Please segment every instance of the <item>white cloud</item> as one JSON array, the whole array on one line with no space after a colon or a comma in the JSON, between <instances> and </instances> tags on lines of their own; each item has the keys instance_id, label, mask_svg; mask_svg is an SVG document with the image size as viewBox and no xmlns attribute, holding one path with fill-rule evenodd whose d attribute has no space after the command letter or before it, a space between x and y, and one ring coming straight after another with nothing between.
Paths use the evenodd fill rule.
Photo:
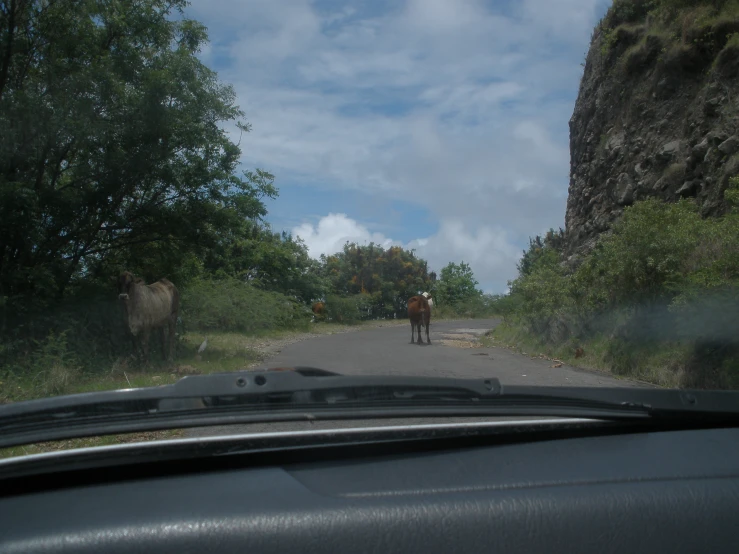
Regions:
<instances>
[{"instance_id":1,"label":"white cloud","mask_svg":"<svg viewBox=\"0 0 739 554\"><path fill-rule=\"evenodd\" d=\"M332 213L320 219L316 225L305 223L292 229L292 233L304 240L312 257L318 257L322 254L332 254L341 250L347 241L365 245L373 242L386 248L392 245L399 245L409 249L415 249L418 255L429 262L429 267L438 271L450 262L466 262L470 265L483 290L487 292L504 292L507 280L515 276L515 264L520 253L519 249L510 243L506 231L489 226L484 226L471 229L459 220L442 220L439 231L432 236L413 240L405 244L387 237L381 233L372 232L365 226L343 214Z\"/></svg>"},{"instance_id":2,"label":"white cloud","mask_svg":"<svg viewBox=\"0 0 739 554\"><path fill-rule=\"evenodd\" d=\"M393 244L392 240L387 238L380 233L372 233L364 226L342 213L331 213L321 218L317 225L305 223L292 229L292 234L301 238L305 241L310 256L316 258L323 254L331 254L341 251L346 242L354 242L358 244L366 244L373 242L387 248Z\"/></svg>"},{"instance_id":3,"label":"white cloud","mask_svg":"<svg viewBox=\"0 0 739 554\"><path fill-rule=\"evenodd\" d=\"M521 250L511 243L505 230L486 225L468 227L460 220L443 220L438 231L433 237L412 241L406 247L415 248L419 256L427 260L430 266L439 270L449 262L465 262L469 264L482 289L486 292L498 293L505 292L506 281L515 277L515 265Z\"/></svg>"},{"instance_id":4,"label":"white cloud","mask_svg":"<svg viewBox=\"0 0 739 554\"><path fill-rule=\"evenodd\" d=\"M537 28L553 34L560 40L577 41L582 41L587 39L592 29L598 8L602 8L605 0L521 0L520 7L527 21L531 22Z\"/></svg>"},{"instance_id":5,"label":"white cloud","mask_svg":"<svg viewBox=\"0 0 739 554\"><path fill-rule=\"evenodd\" d=\"M482 4L477 0L408 0L406 7L405 16L410 24L435 33L444 32L455 32L462 31L470 26L474 26L485 13Z\"/></svg>"}]
</instances>

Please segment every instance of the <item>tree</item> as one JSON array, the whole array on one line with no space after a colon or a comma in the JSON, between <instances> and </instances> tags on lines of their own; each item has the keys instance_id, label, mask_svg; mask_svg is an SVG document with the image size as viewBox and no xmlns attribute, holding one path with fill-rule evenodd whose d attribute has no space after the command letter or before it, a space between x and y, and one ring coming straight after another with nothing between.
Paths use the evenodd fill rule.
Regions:
<instances>
[{"instance_id":1,"label":"tree","mask_svg":"<svg viewBox=\"0 0 739 554\"><path fill-rule=\"evenodd\" d=\"M216 245L208 251L204 259L204 269L209 273L239 278L265 290L280 292L305 303L324 296L328 290L328 284L321 274L319 261L309 258L307 247L301 239L285 232L280 233L274 232L266 224L250 221L238 228L229 230L219 238Z\"/></svg>"},{"instance_id":2,"label":"tree","mask_svg":"<svg viewBox=\"0 0 739 554\"><path fill-rule=\"evenodd\" d=\"M482 294L477 288L478 282L474 277L472 270L469 265L463 262L458 264L451 262L441 270L439 279L436 284L435 290L437 298L444 304L453 306Z\"/></svg>"},{"instance_id":3,"label":"tree","mask_svg":"<svg viewBox=\"0 0 739 554\"><path fill-rule=\"evenodd\" d=\"M529 238L529 248L523 252L523 255L517 266L520 276L528 276L535 268L539 259L547 254L545 253L550 250L559 253L564 249L565 235L564 230L560 228L557 232L554 229L550 229L543 238L538 235L534 238Z\"/></svg>"},{"instance_id":4,"label":"tree","mask_svg":"<svg viewBox=\"0 0 739 554\"><path fill-rule=\"evenodd\" d=\"M407 299L422 290L429 290L430 284L427 262L415 256L414 251L395 246L386 249L373 243L363 246L347 242L344 246L343 251L330 256L322 256L324 275L329 282L332 291L340 296L364 295L361 304L366 307L367 317L386 316L405 314Z\"/></svg>"},{"instance_id":5,"label":"tree","mask_svg":"<svg viewBox=\"0 0 739 554\"><path fill-rule=\"evenodd\" d=\"M22 316L29 306L44 307L62 298L74 282L100 279L126 266L152 278L181 270L183 265L197 265L202 254L219 242L222 232L241 229L246 222L266 215L262 197L276 197L272 174L259 170L236 175L240 150L229 138L222 124L233 121L244 132L249 130L231 87L223 84L195 56L207 39L204 26L181 16L187 0L121 0L64 2L60 0L4 1L0 16L0 292L4 323L10 327L9 316Z\"/></svg>"}]
</instances>

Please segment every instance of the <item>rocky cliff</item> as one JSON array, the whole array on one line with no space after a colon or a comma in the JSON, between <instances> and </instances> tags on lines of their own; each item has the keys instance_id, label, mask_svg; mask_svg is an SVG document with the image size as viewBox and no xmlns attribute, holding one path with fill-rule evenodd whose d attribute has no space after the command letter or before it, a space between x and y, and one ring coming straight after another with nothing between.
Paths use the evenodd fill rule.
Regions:
<instances>
[{"instance_id":1,"label":"rocky cliff","mask_svg":"<svg viewBox=\"0 0 739 554\"><path fill-rule=\"evenodd\" d=\"M623 212L623 208L640 199L656 197L672 202L684 196L694 198L705 216L719 215L723 209L723 193L730 177L739 173L739 5L736 0L617 0L594 31L570 127L571 172L566 217L566 238L569 253L588 250L601 232L606 231Z\"/></svg>"}]
</instances>

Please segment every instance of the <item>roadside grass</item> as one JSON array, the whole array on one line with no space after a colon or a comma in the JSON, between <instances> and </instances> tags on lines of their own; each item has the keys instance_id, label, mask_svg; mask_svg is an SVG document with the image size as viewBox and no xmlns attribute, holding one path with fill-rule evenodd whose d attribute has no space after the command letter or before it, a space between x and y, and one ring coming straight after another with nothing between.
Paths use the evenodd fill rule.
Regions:
<instances>
[{"instance_id":1,"label":"roadside grass","mask_svg":"<svg viewBox=\"0 0 739 554\"><path fill-rule=\"evenodd\" d=\"M247 369L263 361L286 345L305 338L390 326L407 325L406 319L361 322L353 325L334 323L312 323L308 333L297 330L271 330L247 334L228 332L188 333L181 341L176 361L172 363L154 361L146 368L137 367L126 359L118 359L103 371L92 373L81 372L77 367L66 367L59 362L52 365L53 372L64 385L53 389L38 384L49 376L40 372L30 372L23 375L5 373L0 376L0 404L60 395L147 387L172 384L186 375L225 372ZM12 448L0 449L0 458L4 458L64 450L152 440L162 440L184 436L182 429L153 432L110 435L26 445ZM204 351L198 354L198 349L206 338L208 342Z\"/></svg>"},{"instance_id":2,"label":"roadside grass","mask_svg":"<svg viewBox=\"0 0 739 554\"><path fill-rule=\"evenodd\" d=\"M474 303L470 303L460 306L434 306L431 312L432 321L437 320L478 319L485 319L489 318L500 317L496 310L487 307L483 305L477 305Z\"/></svg>"},{"instance_id":3,"label":"roadside grass","mask_svg":"<svg viewBox=\"0 0 739 554\"><path fill-rule=\"evenodd\" d=\"M536 356L540 355L559 360L575 367L583 367L604 372L611 373L610 366L605 360L608 345L608 341L602 337L589 343L587 349L583 348L583 356L576 359L575 352L578 345L570 343L559 345L554 345L538 339L521 327L504 321L480 339L485 346L507 347L523 355Z\"/></svg>"},{"instance_id":4,"label":"roadside grass","mask_svg":"<svg viewBox=\"0 0 739 554\"><path fill-rule=\"evenodd\" d=\"M182 350L173 364L154 360L146 367L141 367L129 358L120 358L112 362L108 368L102 368L98 371L81 372L77 367L66 367L60 364L54 366L54 374L66 374L70 377L65 380L65 385L51 390L43 384L48 375L41 372L7 373L0 378L0 403L14 402L70 394L155 386L174 382L185 374L203 374L222 371L233 371L261 359L260 353L243 341L239 340L239 335L234 333L214 333L208 335L208 346L202 354L198 355L197 350L203 339L200 334L191 334L185 337L179 346Z\"/></svg>"},{"instance_id":5,"label":"roadside grass","mask_svg":"<svg viewBox=\"0 0 739 554\"><path fill-rule=\"evenodd\" d=\"M191 332L184 336L178 346L178 354L175 362L167 363L153 359L147 367L140 367L129 358L118 358L107 367L95 372L84 372L72 365L66 365L61 360L51 365L51 371L6 372L0 376L0 404L68 394L153 386L171 383L188 374L205 374L243 370L263 361L289 343L315 336L357 331L364 329L407 324L406 319L367 321L350 325L335 323L316 323L311 325L309 332L294 330L272 330L247 334L231 332ZM51 389L43 383L51 376L63 384ZM199 346L207 339L207 345L202 353L198 353Z\"/></svg>"},{"instance_id":6,"label":"roadside grass","mask_svg":"<svg viewBox=\"0 0 739 554\"><path fill-rule=\"evenodd\" d=\"M157 386L171 384L189 374L205 374L243 369L250 364L264 359L255 346L260 337L249 337L236 333L208 333L208 347L201 355L196 352L205 337L200 334L194 333L185 337L181 344L182 352L174 363L153 362L148 368L130 367L126 360L118 360L105 372L84 375L80 374L59 394L72 394ZM0 458L4 458L48 452L152 440L163 440L183 436L183 430L167 430L155 432L108 435L27 445L0 450ZM7 376L0 383L0 403L27 400L56 395L52 394L44 395L45 389L36 386L34 378L19 376ZM262 340L268 335L273 336L277 335L288 336L290 332L262 333Z\"/></svg>"},{"instance_id":7,"label":"roadside grass","mask_svg":"<svg viewBox=\"0 0 739 554\"><path fill-rule=\"evenodd\" d=\"M667 388L677 388L684 387L686 383L686 362L691 353L690 345L676 342L667 343L654 341L646 342L637 346L632 343L621 343L604 335L597 335L586 340L570 341L556 345L538 339L521 326L507 322L503 322L481 339L481 343L487 347L505 347L527 356L545 356L575 367L603 372L614 378L648 383ZM582 356L576 357L578 347L582 349Z\"/></svg>"}]
</instances>

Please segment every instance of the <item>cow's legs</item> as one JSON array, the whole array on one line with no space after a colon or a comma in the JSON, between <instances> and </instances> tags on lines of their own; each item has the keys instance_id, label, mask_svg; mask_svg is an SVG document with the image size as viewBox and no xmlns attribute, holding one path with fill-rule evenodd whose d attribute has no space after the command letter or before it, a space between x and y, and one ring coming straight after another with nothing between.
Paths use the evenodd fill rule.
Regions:
<instances>
[{"instance_id":1,"label":"cow's legs","mask_svg":"<svg viewBox=\"0 0 739 554\"><path fill-rule=\"evenodd\" d=\"M170 318L168 327L169 343L168 360L171 361L174 359L175 349L176 329L176 325L177 317L178 316L174 315Z\"/></svg>"},{"instance_id":2,"label":"cow's legs","mask_svg":"<svg viewBox=\"0 0 739 554\"><path fill-rule=\"evenodd\" d=\"M131 333L130 335L133 355L135 359L139 359L141 355L140 341L138 337Z\"/></svg>"},{"instance_id":3,"label":"cow's legs","mask_svg":"<svg viewBox=\"0 0 739 554\"><path fill-rule=\"evenodd\" d=\"M150 333L148 330L142 332L140 336L140 341L142 349L143 363L148 365L149 359L149 343Z\"/></svg>"},{"instance_id":4,"label":"cow's legs","mask_svg":"<svg viewBox=\"0 0 739 554\"><path fill-rule=\"evenodd\" d=\"M167 361L169 357L168 354L168 341L167 341L169 330L169 325L164 325L161 329L161 336L160 334L161 340L162 356L165 361Z\"/></svg>"},{"instance_id":5,"label":"cow's legs","mask_svg":"<svg viewBox=\"0 0 739 554\"><path fill-rule=\"evenodd\" d=\"M430 322L428 321L426 321L425 328L426 326L426 330L427 344L431 344L429 333Z\"/></svg>"},{"instance_id":6,"label":"cow's legs","mask_svg":"<svg viewBox=\"0 0 739 554\"><path fill-rule=\"evenodd\" d=\"M422 332L423 321L421 319L417 324L418 343L419 345L423 345Z\"/></svg>"},{"instance_id":7,"label":"cow's legs","mask_svg":"<svg viewBox=\"0 0 739 554\"><path fill-rule=\"evenodd\" d=\"M411 323L412 334L410 343L413 344L414 342L415 324L412 320Z\"/></svg>"}]
</instances>

